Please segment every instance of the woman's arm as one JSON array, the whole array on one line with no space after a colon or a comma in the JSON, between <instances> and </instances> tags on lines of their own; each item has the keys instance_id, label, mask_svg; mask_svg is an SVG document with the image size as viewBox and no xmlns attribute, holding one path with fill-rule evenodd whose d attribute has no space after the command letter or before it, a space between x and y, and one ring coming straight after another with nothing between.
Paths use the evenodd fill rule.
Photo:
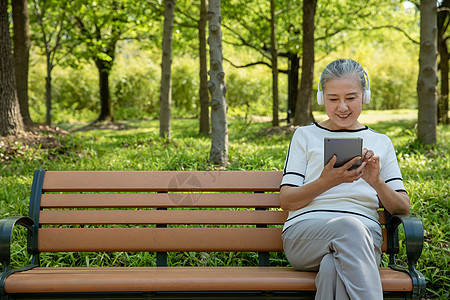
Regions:
<instances>
[{"instance_id":1,"label":"woman's arm","mask_svg":"<svg viewBox=\"0 0 450 300\"><path fill-rule=\"evenodd\" d=\"M363 159L363 163L366 163L362 178L370 185L375 189L380 200L387 211L392 214L401 214L405 215L409 214L410 206L410 201L409 197L406 192L400 191L395 191L387 185L380 175L380 159L378 156L374 155L373 151L369 150L365 148L362 153Z\"/></svg>"},{"instance_id":2,"label":"woman's arm","mask_svg":"<svg viewBox=\"0 0 450 300\"><path fill-rule=\"evenodd\" d=\"M315 198L329 189L342 183L347 183L355 181L362 177L363 171L365 165L364 161L361 166L354 170L348 170L354 163L360 159L360 157L356 157L337 169L333 167L336 161L336 156L333 157L324 168L319 178L305 185L297 187L287 186L283 186L280 191L280 205L283 210L295 211L305 206Z\"/></svg>"}]
</instances>

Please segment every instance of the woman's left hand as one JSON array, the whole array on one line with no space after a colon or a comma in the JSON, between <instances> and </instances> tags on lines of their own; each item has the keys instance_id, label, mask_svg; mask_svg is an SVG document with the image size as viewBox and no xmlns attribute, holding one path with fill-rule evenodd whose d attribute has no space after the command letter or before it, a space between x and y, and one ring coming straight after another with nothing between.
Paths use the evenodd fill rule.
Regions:
<instances>
[{"instance_id":1,"label":"woman's left hand","mask_svg":"<svg viewBox=\"0 0 450 300\"><path fill-rule=\"evenodd\" d=\"M380 158L371 150L364 148L362 154L362 178L372 187L377 191L377 195L385 209L387 210L392 214L399 214L408 215L410 208L410 200L406 192L402 191L395 191L386 184L380 175Z\"/></svg>"},{"instance_id":2,"label":"woman's left hand","mask_svg":"<svg viewBox=\"0 0 450 300\"><path fill-rule=\"evenodd\" d=\"M362 152L362 160L363 164L365 161L365 166L364 166L362 178L371 186L375 186L378 181L382 180L380 176L380 159L373 151L366 148L364 148Z\"/></svg>"}]
</instances>

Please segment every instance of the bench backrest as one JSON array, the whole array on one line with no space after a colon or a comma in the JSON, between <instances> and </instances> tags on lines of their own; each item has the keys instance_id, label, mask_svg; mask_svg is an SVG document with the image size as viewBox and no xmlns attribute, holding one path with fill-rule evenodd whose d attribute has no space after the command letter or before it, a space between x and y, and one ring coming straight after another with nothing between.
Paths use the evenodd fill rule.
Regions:
<instances>
[{"instance_id":1,"label":"bench backrest","mask_svg":"<svg viewBox=\"0 0 450 300\"><path fill-rule=\"evenodd\" d=\"M181 251L206 252L210 251L257 252L282 252L281 229L288 214L280 209L278 195L282 172L278 171L80 171L51 171L37 170L33 182L29 216L40 225L35 230L36 239L29 245L35 253L40 252L176 252ZM380 214L380 222L385 225L386 217L381 209ZM268 264L268 255L262 258L262 265ZM164 265L164 256L160 261ZM384 242L383 251L387 249Z\"/></svg>"}]
</instances>

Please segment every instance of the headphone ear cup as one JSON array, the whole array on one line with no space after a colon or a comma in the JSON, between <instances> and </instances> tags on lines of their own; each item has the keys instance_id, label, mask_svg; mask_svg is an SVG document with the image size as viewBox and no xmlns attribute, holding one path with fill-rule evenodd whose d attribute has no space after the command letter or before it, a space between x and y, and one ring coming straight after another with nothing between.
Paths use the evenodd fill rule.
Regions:
<instances>
[{"instance_id":1,"label":"headphone ear cup","mask_svg":"<svg viewBox=\"0 0 450 300\"><path fill-rule=\"evenodd\" d=\"M319 105L323 105L324 103L323 95L323 91L320 91L320 89L317 93L317 101Z\"/></svg>"},{"instance_id":2,"label":"headphone ear cup","mask_svg":"<svg viewBox=\"0 0 450 300\"><path fill-rule=\"evenodd\" d=\"M363 96L363 103L365 104L369 104L371 99L371 91L369 90L365 90Z\"/></svg>"}]
</instances>

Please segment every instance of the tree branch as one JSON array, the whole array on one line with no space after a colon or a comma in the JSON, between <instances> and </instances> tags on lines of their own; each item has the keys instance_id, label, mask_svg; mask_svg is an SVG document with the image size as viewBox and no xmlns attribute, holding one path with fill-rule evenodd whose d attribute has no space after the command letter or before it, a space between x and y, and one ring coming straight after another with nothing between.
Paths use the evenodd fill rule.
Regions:
<instances>
[{"instance_id":1,"label":"tree branch","mask_svg":"<svg viewBox=\"0 0 450 300\"><path fill-rule=\"evenodd\" d=\"M236 65L231 61L226 58L223 59L228 62L231 65L236 68L245 68L257 65L264 65L270 68L272 68L272 67L269 63L262 61L255 62L244 65ZM288 72L287 70L282 69L278 69L279 72L285 74L289 73Z\"/></svg>"},{"instance_id":2,"label":"tree branch","mask_svg":"<svg viewBox=\"0 0 450 300\"><path fill-rule=\"evenodd\" d=\"M343 27L338 29L332 33L315 39L316 41L325 39L333 36L343 31L349 30L368 31L382 29L386 28L393 29L394 29L402 33L407 38L412 42L416 44L419 44L420 42L411 37L406 31L401 28L397 26L391 25L382 25L380 26L371 27L365 28L357 28Z\"/></svg>"},{"instance_id":3,"label":"tree branch","mask_svg":"<svg viewBox=\"0 0 450 300\"><path fill-rule=\"evenodd\" d=\"M240 46L246 46L251 48L255 50L265 57L265 58L270 59L271 57L263 50L251 44L251 43L238 33L226 25L224 23L223 27L227 29L237 37L242 43L242 44L233 43L225 40L223 42L231 45Z\"/></svg>"},{"instance_id":4,"label":"tree branch","mask_svg":"<svg viewBox=\"0 0 450 300\"><path fill-rule=\"evenodd\" d=\"M258 65L264 65L270 68L272 68L272 67L269 63L262 61L255 62L244 65L236 65L228 59L226 58L222 58L226 61L232 65L233 67L238 68L244 68L253 66Z\"/></svg>"},{"instance_id":5,"label":"tree branch","mask_svg":"<svg viewBox=\"0 0 450 300\"><path fill-rule=\"evenodd\" d=\"M184 16L188 19L189 19L195 23L198 23L199 19L197 19L193 17L189 14L182 10L181 10L179 6L176 6L175 9L177 12ZM189 26L192 27L196 27L194 26Z\"/></svg>"},{"instance_id":6,"label":"tree branch","mask_svg":"<svg viewBox=\"0 0 450 300\"><path fill-rule=\"evenodd\" d=\"M174 19L174 24L178 25L182 27L189 28L198 28L197 26L189 23L183 22L179 22L175 20Z\"/></svg>"},{"instance_id":7,"label":"tree branch","mask_svg":"<svg viewBox=\"0 0 450 300\"><path fill-rule=\"evenodd\" d=\"M407 38L412 42L416 44L420 44L420 42L414 39L405 31L399 27L392 25L381 25L383 26L378 26L370 28L363 28L359 30L374 30L386 28L394 29L402 33Z\"/></svg>"},{"instance_id":8,"label":"tree branch","mask_svg":"<svg viewBox=\"0 0 450 300\"><path fill-rule=\"evenodd\" d=\"M315 38L315 41L323 40L333 36L343 31L348 30L354 30L354 28L347 27L343 27L341 28L340 28L331 33L321 37Z\"/></svg>"}]
</instances>

